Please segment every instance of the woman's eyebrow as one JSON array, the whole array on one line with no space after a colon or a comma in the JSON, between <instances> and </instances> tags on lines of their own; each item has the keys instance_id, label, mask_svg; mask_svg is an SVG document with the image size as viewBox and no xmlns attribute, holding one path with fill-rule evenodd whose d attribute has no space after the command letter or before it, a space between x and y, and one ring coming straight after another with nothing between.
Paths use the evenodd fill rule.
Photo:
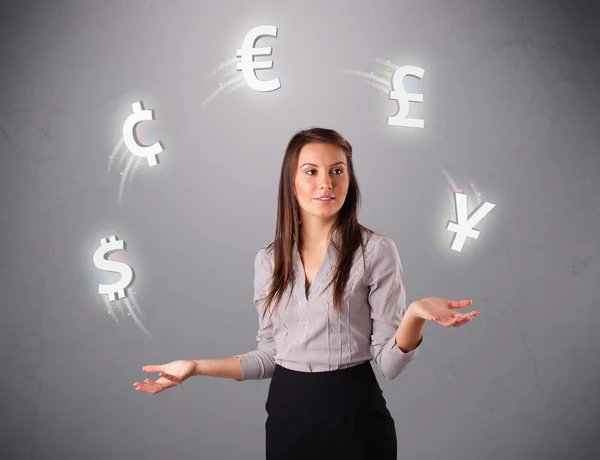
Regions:
<instances>
[{"instance_id":1,"label":"woman's eyebrow","mask_svg":"<svg viewBox=\"0 0 600 460\"><path fill-rule=\"evenodd\" d=\"M318 167L318 165L311 163L305 163L300 167L303 167L307 165L314 166L314 167ZM341 161L339 162L337 162L329 166L334 166L338 164L344 164L342 165L346 166L345 162Z\"/></svg>"}]
</instances>

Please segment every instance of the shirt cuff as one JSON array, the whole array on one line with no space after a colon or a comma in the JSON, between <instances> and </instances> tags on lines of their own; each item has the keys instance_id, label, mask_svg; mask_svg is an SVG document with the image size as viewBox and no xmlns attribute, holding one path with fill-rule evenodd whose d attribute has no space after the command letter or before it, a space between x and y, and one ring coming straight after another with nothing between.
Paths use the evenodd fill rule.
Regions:
<instances>
[{"instance_id":1,"label":"shirt cuff","mask_svg":"<svg viewBox=\"0 0 600 460\"><path fill-rule=\"evenodd\" d=\"M270 378L273 372L275 364L274 359L265 352L263 350L257 349L241 355L237 355L233 357L242 357L240 364L242 371L242 379L236 379L236 381L257 380L268 378Z\"/></svg>"},{"instance_id":2,"label":"shirt cuff","mask_svg":"<svg viewBox=\"0 0 600 460\"><path fill-rule=\"evenodd\" d=\"M396 344L396 340L395 335L392 336L390 341L391 347L390 355L396 360L400 362L409 362L413 360L418 352L421 344L422 344L424 335L422 335L419 342L415 348L407 352L402 351Z\"/></svg>"},{"instance_id":3,"label":"shirt cuff","mask_svg":"<svg viewBox=\"0 0 600 460\"><path fill-rule=\"evenodd\" d=\"M233 356L242 358L240 361L240 366L242 370L242 375L241 379L234 379L239 382L250 380L256 380L260 379L260 372L259 363L254 354L256 350L242 355Z\"/></svg>"}]
</instances>

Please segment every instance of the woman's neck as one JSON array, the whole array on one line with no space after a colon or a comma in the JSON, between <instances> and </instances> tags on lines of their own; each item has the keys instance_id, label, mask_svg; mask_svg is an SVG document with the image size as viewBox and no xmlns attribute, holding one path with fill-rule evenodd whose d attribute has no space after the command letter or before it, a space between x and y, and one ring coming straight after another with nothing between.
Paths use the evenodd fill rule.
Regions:
<instances>
[{"instance_id":1,"label":"woman's neck","mask_svg":"<svg viewBox=\"0 0 600 460\"><path fill-rule=\"evenodd\" d=\"M333 224L324 225L321 223L315 223L311 226L310 224L308 225L303 221L300 227L300 248L322 248L323 246L327 246L329 239L329 233L333 225Z\"/></svg>"}]
</instances>

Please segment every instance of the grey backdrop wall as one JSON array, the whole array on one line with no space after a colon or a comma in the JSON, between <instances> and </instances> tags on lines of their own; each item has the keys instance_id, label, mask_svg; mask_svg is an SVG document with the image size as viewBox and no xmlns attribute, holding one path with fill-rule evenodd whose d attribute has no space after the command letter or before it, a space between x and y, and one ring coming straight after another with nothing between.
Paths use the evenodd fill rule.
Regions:
<instances>
[{"instance_id":1,"label":"grey backdrop wall","mask_svg":"<svg viewBox=\"0 0 600 460\"><path fill-rule=\"evenodd\" d=\"M299 129L320 125L338 130L351 141L362 196L360 223L395 239L403 264L409 302L427 296L472 299L482 314L466 327L448 329L428 322L420 355L398 379L388 382L375 369L398 431L399 459L590 459L599 457L600 372L597 331L600 326L600 185L599 122L600 30L598 2L536 1L305 1L301 2L73 1L2 1L0 36L0 250L0 367L0 459L264 459L264 406L269 380L244 382L200 376L154 397L135 391L131 383L156 376L142 372L142 366L175 360L229 357L255 348L258 319L252 300L253 260L259 247L273 240L279 170L287 141ZM277 37L262 37L256 46L271 46L273 67L256 72L262 81L280 77L279 90L258 93L241 81L235 54L252 26L276 25ZM136 274L127 299L110 302L98 292L99 283L117 283L120 275L96 268L92 259L102 240L114 234L128 245L109 257L131 266ZM424 78L406 77L406 90L423 94L423 103L410 103L410 116L425 120L423 129L387 125L387 118L398 112L398 102L389 98L391 71L402 64L423 67ZM467 238L461 251L452 250L448 221L455 221L454 190L468 195L470 213L482 201L496 204L477 226L479 238ZM130 153L123 143L123 125L137 100L155 112L155 120L139 124L137 134L143 144L164 143L156 167Z\"/></svg>"}]
</instances>

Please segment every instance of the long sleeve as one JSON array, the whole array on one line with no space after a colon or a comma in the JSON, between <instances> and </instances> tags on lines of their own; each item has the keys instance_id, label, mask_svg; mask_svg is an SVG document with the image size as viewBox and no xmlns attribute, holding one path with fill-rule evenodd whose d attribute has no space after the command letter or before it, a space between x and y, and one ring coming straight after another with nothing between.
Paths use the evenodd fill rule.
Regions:
<instances>
[{"instance_id":1,"label":"long sleeve","mask_svg":"<svg viewBox=\"0 0 600 460\"><path fill-rule=\"evenodd\" d=\"M371 273L369 280L369 291L368 300L371 307L372 330L371 341L371 353L386 380L394 380L414 358L418 351L418 347L406 353L395 345L395 334L406 311L406 296L404 280L401 263L397 248L393 240L384 236L377 244L373 255Z\"/></svg>"},{"instance_id":2,"label":"long sleeve","mask_svg":"<svg viewBox=\"0 0 600 460\"><path fill-rule=\"evenodd\" d=\"M263 320L262 314L264 306L264 298L266 297L267 283L270 274L269 265L265 255L266 250L263 246L258 252L255 258L254 268L255 272L254 281L254 293L253 300L259 316L259 326L256 338L258 342L258 348L238 356L243 358L240 362L242 370L242 379L237 381L268 379L272 376L275 366L275 361L276 349L273 334L273 323L269 316L269 312L266 313Z\"/></svg>"}]
</instances>

